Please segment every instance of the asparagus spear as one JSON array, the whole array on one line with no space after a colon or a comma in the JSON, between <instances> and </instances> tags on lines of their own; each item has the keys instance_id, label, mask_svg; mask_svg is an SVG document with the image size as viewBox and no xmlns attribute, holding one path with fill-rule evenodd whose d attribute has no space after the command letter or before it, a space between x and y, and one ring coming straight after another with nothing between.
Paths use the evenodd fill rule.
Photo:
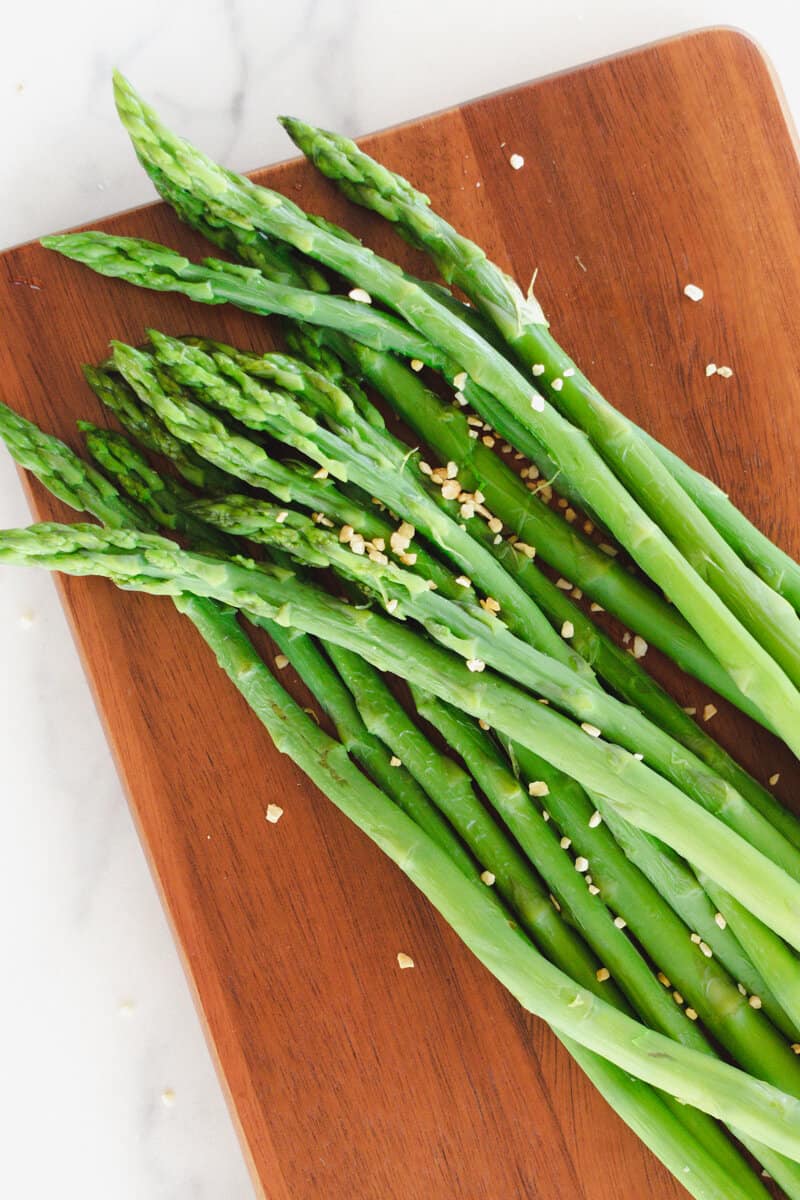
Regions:
<instances>
[{"instance_id":1,"label":"asparagus spear","mask_svg":"<svg viewBox=\"0 0 800 1200\"><path fill-rule=\"evenodd\" d=\"M314 764L318 781L351 802L353 785L363 790L363 779L357 773L347 781L332 763L332 744L280 689L253 650L231 612L192 597L180 597L175 604L191 618L230 677L275 737L276 742L303 766ZM668 1166L674 1166L676 1157L690 1162L688 1182L685 1177L687 1166L681 1167L685 1182L696 1196L753 1196L758 1189L751 1176L720 1180L719 1152L711 1157L693 1142L687 1144L685 1132L662 1110L656 1094L638 1081L631 1080L604 1059L596 1057L579 1045L569 1044L572 1051L610 1101ZM36 427L2 407L3 434L11 434L10 447L68 503L88 508L124 527L140 518L136 510L115 495L103 479L56 439L42 434ZM769 1162L768 1151L761 1155Z\"/></svg>"},{"instance_id":2,"label":"asparagus spear","mask_svg":"<svg viewBox=\"0 0 800 1200\"><path fill-rule=\"evenodd\" d=\"M359 203L383 213L414 244L430 251L446 279L461 288L494 323L526 368L545 367L536 378L555 405L590 436L619 475L691 562L796 683L800 683L800 625L791 606L743 562L692 497L699 487L708 502L714 495L684 467L677 478L671 457L656 453L651 440L611 406L578 370L551 335L540 307L472 243L432 210L428 198L415 191L407 181L380 166L348 139L286 117L282 123L301 150L328 176L340 182L346 194ZM761 548L770 547L780 579L788 562L800 578L800 568L758 534ZM742 517L735 527L743 533L749 524ZM734 545L752 540L735 535Z\"/></svg>"},{"instance_id":3,"label":"asparagus spear","mask_svg":"<svg viewBox=\"0 0 800 1200\"><path fill-rule=\"evenodd\" d=\"M685 634L696 637L668 605L544 505L532 504L525 484L493 451L472 436L465 415L427 389L418 376L389 354L375 352L341 335L306 328L293 330L288 339L293 348L314 356L320 341L357 368L419 437L438 452L440 460L459 463L459 477L467 491L481 490L489 507L521 541L536 548L537 555L557 568L565 577L593 595L601 595L609 608L622 615L613 597L622 593L632 606L626 615L635 629L652 638L651 629L659 631L675 645ZM749 775L641 668L631 655L623 652L574 604L505 540L496 552L559 630L567 620L574 628L572 644L614 691L639 708L731 784L794 845L800 849L800 821ZM647 614L643 620L636 617L637 612Z\"/></svg>"},{"instance_id":4,"label":"asparagus spear","mask_svg":"<svg viewBox=\"0 0 800 1200\"><path fill-rule=\"evenodd\" d=\"M757 954L760 970L778 1001L793 1021L794 1051L800 1055L800 1033L800 974L798 970L798 960L781 939L749 913L735 898L706 877L701 875L699 881L718 906L718 916L732 927L737 938L748 952ZM755 994L763 1001L761 993Z\"/></svg>"},{"instance_id":5,"label":"asparagus spear","mask_svg":"<svg viewBox=\"0 0 800 1200\"><path fill-rule=\"evenodd\" d=\"M210 258L196 264L167 247L139 239L95 232L48 236L41 240L42 245L83 263L103 275L124 280L152 290L180 292L198 303L216 305L228 303L258 315L276 314L303 321L309 319L346 332L356 330L358 338L377 348L389 348L413 358L428 353L428 341L402 321L374 310L369 306L336 296L325 295L268 281L258 270Z\"/></svg>"},{"instance_id":6,"label":"asparagus spear","mask_svg":"<svg viewBox=\"0 0 800 1200\"><path fill-rule=\"evenodd\" d=\"M587 502L658 586L668 591L675 604L770 723L791 747L800 749L800 697L786 674L733 614L646 512L636 503L586 438L541 397L512 365L448 309L371 251L347 242L318 227L287 199L215 166L212 161L169 133L121 78L115 80L119 112L141 159L153 162L177 183L197 196L209 211L277 237L340 273L405 316L412 326L442 348L468 377L491 394L531 430L566 477L576 481ZM59 244L73 255L83 251L73 242Z\"/></svg>"},{"instance_id":7,"label":"asparagus spear","mask_svg":"<svg viewBox=\"0 0 800 1200\"><path fill-rule=\"evenodd\" d=\"M724 917L720 920L719 904L712 899L722 894L715 884L707 889L687 864L666 846L620 819L601 796L594 794L590 798L615 838L626 854L682 919L702 953L717 956L737 983L741 994L755 995L774 1024L794 1043L800 1035L795 1006L783 1007L769 983L775 979L771 967L780 957L774 945L779 939L753 918L746 947L737 937L732 922L730 929ZM789 966L793 961L787 981L791 990L791 978L800 975L800 965L782 942L788 958L780 956L781 965Z\"/></svg>"},{"instance_id":8,"label":"asparagus spear","mask_svg":"<svg viewBox=\"0 0 800 1200\"><path fill-rule=\"evenodd\" d=\"M717 485L695 470L641 429L640 434L660 460L739 556L761 579L789 602L796 610L800 610L800 565L767 537L734 505Z\"/></svg>"}]
</instances>

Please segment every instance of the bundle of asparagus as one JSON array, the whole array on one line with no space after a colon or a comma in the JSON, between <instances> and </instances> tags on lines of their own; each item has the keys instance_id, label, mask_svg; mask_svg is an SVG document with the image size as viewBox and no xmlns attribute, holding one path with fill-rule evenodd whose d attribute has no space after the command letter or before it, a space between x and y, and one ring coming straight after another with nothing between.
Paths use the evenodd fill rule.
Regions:
<instances>
[{"instance_id":1,"label":"bundle of asparagus","mask_svg":"<svg viewBox=\"0 0 800 1200\"><path fill-rule=\"evenodd\" d=\"M45 239L45 244L109 276L283 319L292 358L152 331L144 348L114 342L108 363L85 371L90 385L142 448L172 465L164 475L126 435L83 424L86 445L102 474L57 441L0 405L0 433L14 456L61 498L102 525L42 525L0 534L0 560L110 578L120 587L169 596L196 627L280 747L414 880L481 960L527 1008L545 1019L617 1110L695 1197L724 1199L767 1195L722 1125L793 1198L800 1189L800 825L648 675L636 650L648 641L797 750L799 567L761 535L716 489L629 422L598 394L553 339L539 305L428 206L427 199L345 139L290 120L283 123L302 150L352 198L392 220L476 306L465 306L447 288L414 279L339 228L216 164L168 131L125 81L116 77L117 106L143 166L180 217L240 262L192 262L163 246L93 232ZM273 679L245 634L247 621L266 628L334 722L337 740L320 730ZM606 608L637 630L633 655L622 650L590 617ZM422 453L391 434L364 387L380 396L426 446ZM598 525L644 572L632 574L591 536ZM408 681L412 704L400 706L382 673ZM519 475L495 452L498 434L524 464ZM420 378L425 367L455 392L447 401ZM566 507L548 506L555 476Z\"/></svg>"}]
</instances>

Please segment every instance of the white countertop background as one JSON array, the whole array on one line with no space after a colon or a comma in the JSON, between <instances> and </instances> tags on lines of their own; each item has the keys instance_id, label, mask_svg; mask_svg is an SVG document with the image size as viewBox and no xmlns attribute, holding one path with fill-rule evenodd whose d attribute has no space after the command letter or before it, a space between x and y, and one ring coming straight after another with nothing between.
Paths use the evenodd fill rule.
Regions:
<instances>
[{"instance_id":1,"label":"white countertop background","mask_svg":"<svg viewBox=\"0 0 800 1200\"><path fill-rule=\"evenodd\" d=\"M52 583L46 574L4 568L0 577L0 796L0 944L4 956L0 989L0 1195L20 1200L251 1200L253 1194L180 966ZM772 59L794 113L800 112L800 82L796 70L800 19L791 0L557 0L407 0L382 4L359 0L141 0L123 5L111 0L19 0L5 9L0 44L0 248L146 201L153 195L114 113L108 75L116 64L151 98L169 123L234 168L248 169L290 156L292 147L272 117L286 111L355 135L617 51L703 25L734 24L752 33ZM6 452L0 451L0 526L25 524L30 517Z\"/></svg>"}]
</instances>

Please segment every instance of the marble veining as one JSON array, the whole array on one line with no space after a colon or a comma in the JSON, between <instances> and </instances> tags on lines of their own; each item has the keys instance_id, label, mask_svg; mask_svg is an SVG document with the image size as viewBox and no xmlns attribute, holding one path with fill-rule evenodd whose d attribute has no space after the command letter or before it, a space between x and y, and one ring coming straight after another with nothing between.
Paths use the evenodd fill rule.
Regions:
<instances>
[{"instance_id":1,"label":"marble veining","mask_svg":"<svg viewBox=\"0 0 800 1200\"><path fill-rule=\"evenodd\" d=\"M249 1200L253 1194L193 1007L52 582L43 574L3 568L0 578L0 765L3 805L0 845L0 934L6 965L0 1003L3 1046L4 1150L0 1161L0 1194L28 1200L56 1194L63 1200ZM152 193L114 116L109 83L111 65L119 65L179 129L234 167L246 169L289 156L292 149L273 116L285 110L355 134L692 27L724 23L747 28L771 55L795 114L800 108L800 85L794 67L800 20L782 0L667 0L648 6L633 0L493 0L412 0L386 6L359 0L302 0L293 4L244 0L143 0L123 6L91 1L29 0L6 11L0 48L0 247L144 202ZM15 471L0 451L0 524L26 524L28 515Z\"/></svg>"}]
</instances>

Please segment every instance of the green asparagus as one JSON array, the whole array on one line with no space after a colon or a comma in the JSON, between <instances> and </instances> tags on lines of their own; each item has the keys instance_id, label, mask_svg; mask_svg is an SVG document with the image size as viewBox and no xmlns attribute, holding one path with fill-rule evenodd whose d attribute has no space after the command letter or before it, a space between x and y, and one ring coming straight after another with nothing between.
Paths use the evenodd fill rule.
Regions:
<instances>
[{"instance_id":1,"label":"green asparagus","mask_svg":"<svg viewBox=\"0 0 800 1200\"><path fill-rule=\"evenodd\" d=\"M328 767L327 747L317 744L326 737L281 692L255 654L230 613L213 607L205 602L184 597L176 601L193 619L237 687L245 693L267 726L282 735L276 741L305 767L309 761L315 765L318 782L351 800L352 786L361 786L358 774L342 786L342 774ZM717 1181L720 1171L714 1158L710 1160L693 1144L685 1145L685 1134L660 1111L657 1099L645 1086L630 1080L603 1059L598 1059L573 1044L572 1050L620 1112L673 1169L676 1156L691 1163L687 1181L685 1164L681 1174L695 1195L721 1198L755 1194L743 1179ZM98 511L98 515L108 515L123 525L139 518L136 512L120 500L116 504L110 487L56 439L41 437L34 425L18 420L10 422L15 434L13 446L17 453L24 453L30 468L43 474L68 503ZM50 469L54 457L66 463L68 480L61 478L66 473ZM301 736L303 724L310 744L310 756ZM710 1170L713 1181L705 1177Z\"/></svg>"},{"instance_id":2,"label":"green asparagus","mask_svg":"<svg viewBox=\"0 0 800 1200\"><path fill-rule=\"evenodd\" d=\"M800 1036L795 1007L784 1008L766 980L775 976L768 968L779 956L773 943L781 941L758 922L751 929L746 948L721 915L718 904L711 899L724 893L706 877L709 887L704 886L688 864L662 843L620 819L601 795L588 796L621 848L683 920L701 954L718 958L736 982L741 994L757 996L763 1010L793 1044ZM789 978L797 974L800 966L795 959ZM790 959L782 956L782 963L787 966ZM787 955L793 959L792 953L784 946Z\"/></svg>"},{"instance_id":3,"label":"green asparagus","mask_svg":"<svg viewBox=\"0 0 800 1200\"><path fill-rule=\"evenodd\" d=\"M699 881L718 906L718 919L731 926L736 936L747 952L756 955L760 970L778 1002L793 1021L793 1049L800 1054L800 975L798 960L781 939L749 913L736 899L702 874ZM763 1002L760 992L755 994Z\"/></svg>"}]
</instances>

